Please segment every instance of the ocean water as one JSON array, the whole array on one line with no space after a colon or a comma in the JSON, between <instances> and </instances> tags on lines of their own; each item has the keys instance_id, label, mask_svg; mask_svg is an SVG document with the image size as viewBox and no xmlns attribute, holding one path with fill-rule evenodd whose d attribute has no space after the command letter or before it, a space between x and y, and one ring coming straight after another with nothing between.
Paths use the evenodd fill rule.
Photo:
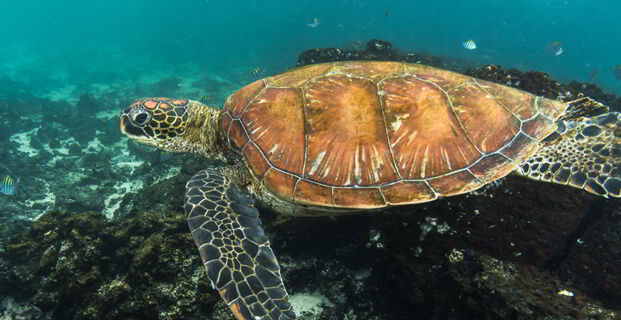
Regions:
<instances>
[{"instance_id":1,"label":"ocean water","mask_svg":"<svg viewBox=\"0 0 621 320\"><path fill-rule=\"evenodd\" d=\"M466 66L500 65L504 70L543 71L556 81L591 83L610 94L621 96L621 81L612 70L621 63L621 0L486 0L408 1L337 0L333 1L97 0L82 1L0 0L0 179L20 182L13 192L0 193L0 319L230 319L230 312L210 285L188 232L182 209L184 184L194 173L215 163L198 156L157 151L129 140L119 132L119 114L135 98L161 96L197 99L201 97L217 107L232 93L257 78L294 68L299 54L311 48L362 48L369 39L387 40L398 50L462 62ZM307 313L298 319L523 319L547 317L566 320L572 316L621 319L621 218L618 199L603 199L576 189L508 177L470 194L414 206L389 209L389 214L283 221L267 210L260 214L281 265L294 308ZM477 48L469 51L461 43L474 39ZM549 48L556 41L563 52L556 55ZM621 172L618 160L613 171Z\"/></svg>"},{"instance_id":2,"label":"ocean water","mask_svg":"<svg viewBox=\"0 0 621 320\"><path fill-rule=\"evenodd\" d=\"M242 74L256 66L262 66L271 75L294 65L297 55L306 49L318 47L341 47L348 43L376 38L392 41L394 47L441 56L464 59L484 64L498 64L504 67L547 72L559 81L592 81L609 93L621 93L621 80L614 78L612 67L620 63L621 47L618 14L621 10L621 3L617 1L561 0L491 1L348 1L197 1L64 1L60 3L30 0L15 2L4 1L0 13L0 75L6 75L31 87L35 91L45 95L54 90L59 99L65 94L73 94L94 83L109 84L116 80L136 81L141 77L154 77L167 73L183 78L199 74L234 75ZM545 48L550 41L561 41L564 52L559 56L550 55ZM477 50L465 50L460 44L467 39L476 40ZM311 26L315 18L318 24L315 28Z\"/></svg>"}]
</instances>

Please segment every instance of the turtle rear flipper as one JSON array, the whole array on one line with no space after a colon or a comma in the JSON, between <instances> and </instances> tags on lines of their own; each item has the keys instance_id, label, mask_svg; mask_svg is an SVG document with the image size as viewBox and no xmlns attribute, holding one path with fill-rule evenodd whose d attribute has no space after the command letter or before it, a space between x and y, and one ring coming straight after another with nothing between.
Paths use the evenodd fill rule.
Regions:
<instances>
[{"instance_id":1,"label":"turtle rear flipper","mask_svg":"<svg viewBox=\"0 0 621 320\"><path fill-rule=\"evenodd\" d=\"M516 174L533 179L573 186L604 197L621 197L621 114L617 112L612 112L589 118L578 118L570 120L557 120L558 130L542 141L544 145L536 154L516 169Z\"/></svg>"},{"instance_id":2,"label":"turtle rear flipper","mask_svg":"<svg viewBox=\"0 0 621 320\"><path fill-rule=\"evenodd\" d=\"M213 287L218 290L223 300L227 303L238 320L277 320L296 319L292 308L280 274L280 267L270 246L269 240L262 229L257 210L254 206L254 200L234 183L233 168L217 167L200 171L190 179L186 185L185 208L190 229Z\"/></svg>"}]
</instances>

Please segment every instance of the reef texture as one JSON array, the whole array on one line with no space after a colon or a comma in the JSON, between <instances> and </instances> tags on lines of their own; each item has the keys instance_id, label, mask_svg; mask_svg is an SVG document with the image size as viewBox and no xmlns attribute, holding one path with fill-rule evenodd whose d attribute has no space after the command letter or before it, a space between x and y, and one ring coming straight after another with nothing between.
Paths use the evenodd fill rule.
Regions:
<instances>
[{"instance_id":1,"label":"reef texture","mask_svg":"<svg viewBox=\"0 0 621 320\"><path fill-rule=\"evenodd\" d=\"M199 268L200 262L190 244L191 239L187 231L184 217L176 213L166 214L137 214L116 222L110 222L101 214L92 212L74 213L63 211L56 211L45 214L33 224L29 232L22 234L3 244L0 250L0 295L9 295L18 300L28 300L43 312L51 314L52 319L198 319L202 313L213 310L217 294L210 289L203 271Z\"/></svg>"},{"instance_id":2,"label":"reef texture","mask_svg":"<svg viewBox=\"0 0 621 320\"><path fill-rule=\"evenodd\" d=\"M294 306L303 320L464 319L621 319L621 212L618 199L605 200L568 187L532 181L511 176L470 194L442 199L423 205L398 207L376 212L340 217L286 219L261 209L263 224L281 264L283 276ZM39 166L24 160L19 168L13 164L24 158L23 146L12 140L0 154L13 172L38 176L23 188L25 192L2 203L0 249L0 319L232 319L232 315L209 284L185 222L182 205L185 180L211 163L191 155L168 156L120 139L115 116L89 117L75 110L98 110L93 106L104 104L113 109L129 99L83 96L75 106L25 96L0 104L0 116L16 119L16 128L35 125L40 128L31 134L31 148L47 150L32 156ZM444 67L553 98L571 100L586 94L620 111L621 98L603 93L591 84L559 84L541 72L506 71L498 66L473 67L469 64L405 52L422 63ZM366 46L353 42L347 49L314 49L302 55L297 64L344 60L343 51L358 53L358 58L398 60L400 52L384 41L374 40ZM56 194L53 205L71 210L48 212L32 223L8 220L26 210L18 204L47 190ZM46 115L35 120L21 119L19 110L28 106L37 110L55 107L57 116ZM174 77L153 85L162 90L175 85ZM103 143L97 148L85 146L95 137ZM104 209L112 204L118 206L112 218ZM1 133L10 136L18 131Z\"/></svg>"}]
</instances>

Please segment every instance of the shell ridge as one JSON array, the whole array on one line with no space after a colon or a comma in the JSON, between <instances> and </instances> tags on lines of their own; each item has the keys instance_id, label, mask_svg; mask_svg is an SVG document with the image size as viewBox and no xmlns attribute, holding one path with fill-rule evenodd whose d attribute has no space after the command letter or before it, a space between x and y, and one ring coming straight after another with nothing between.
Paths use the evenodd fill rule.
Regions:
<instances>
[{"instance_id":1,"label":"shell ridge","mask_svg":"<svg viewBox=\"0 0 621 320\"><path fill-rule=\"evenodd\" d=\"M382 78L382 80L378 81L376 85L378 94L377 93L379 103L380 111L382 116L386 138L388 145L388 149L390 153L392 167L397 177L397 181L402 180L402 176L396 164L392 142L389 135L386 117L385 113L385 109L383 95L379 93L384 91L379 85L389 76Z\"/></svg>"},{"instance_id":2,"label":"shell ridge","mask_svg":"<svg viewBox=\"0 0 621 320\"><path fill-rule=\"evenodd\" d=\"M521 130L522 121L515 113L508 108L494 95L489 92L482 84L478 82L478 79L474 78L471 79L476 83L478 87L488 95L493 98L494 101L513 116L515 118L519 121L520 121L520 128Z\"/></svg>"},{"instance_id":3,"label":"shell ridge","mask_svg":"<svg viewBox=\"0 0 621 320\"><path fill-rule=\"evenodd\" d=\"M422 81L425 81L434 85L435 86L445 94L445 97L447 101L450 108L451 113L456 120L459 124L461 129L465 136L468 142L479 152L480 156L483 156L484 154L473 141L469 134L465 128L461 120L456 113L448 91L443 90L442 88L435 83L434 82L421 79L415 76L415 78L416 78ZM453 88L450 90L453 90L462 86L466 85L468 83L465 83L461 85Z\"/></svg>"}]
</instances>

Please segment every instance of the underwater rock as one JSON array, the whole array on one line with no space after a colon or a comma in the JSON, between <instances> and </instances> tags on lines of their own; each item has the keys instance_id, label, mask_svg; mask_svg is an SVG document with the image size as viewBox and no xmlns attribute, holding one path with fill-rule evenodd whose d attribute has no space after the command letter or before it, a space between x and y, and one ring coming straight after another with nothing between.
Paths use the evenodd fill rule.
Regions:
<instances>
[{"instance_id":1,"label":"underwater rock","mask_svg":"<svg viewBox=\"0 0 621 320\"><path fill-rule=\"evenodd\" d=\"M217 293L209 289L205 274L197 256L183 216L176 213L161 214L153 213L139 213L119 221L108 222L101 214L91 212L79 213L57 211L48 213L34 223L30 231L6 241L0 248L0 295L9 296L21 302L27 301L44 312L51 312L53 319L199 319L212 310L217 299Z\"/></svg>"},{"instance_id":2,"label":"underwater rock","mask_svg":"<svg viewBox=\"0 0 621 320\"><path fill-rule=\"evenodd\" d=\"M601 307L595 304L582 293L574 290L567 290L552 277L548 274L528 267L507 263L484 255L476 257L467 257L460 261L453 263L449 267L449 274L464 288L460 300L473 309L482 311L486 315L478 319L537 319L541 318L550 319L617 319L621 314Z\"/></svg>"},{"instance_id":3,"label":"underwater rock","mask_svg":"<svg viewBox=\"0 0 621 320\"><path fill-rule=\"evenodd\" d=\"M391 43L383 40L375 39L368 41L364 50L360 50L358 46L353 46L346 44L343 49L339 48L317 48L308 50L301 53L298 57L296 65L298 67L311 64L338 61L367 60L375 60L398 61L414 63L421 63L432 66L446 67L446 62L436 57L415 53L408 53L393 49Z\"/></svg>"},{"instance_id":4,"label":"underwater rock","mask_svg":"<svg viewBox=\"0 0 621 320\"><path fill-rule=\"evenodd\" d=\"M13 298L7 297L0 300L0 319L23 320L43 320L50 319L50 314L45 314L38 308L27 303L16 303Z\"/></svg>"},{"instance_id":5,"label":"underwater rock","mask_svg":"<svg viewBox=\"0 0 621 320\"><path fill-rule=\"evenodd\" d=\"M392 50L392 45L390 42L382 40L377 39L373 39L367 42L367 51L382 52L391 52Z\"/></svg>"},{"instance_id":6,"label":"underwater rock","mask_svg":"<svg viewBox=\"0 0 621 320\"><path fill-rule=\"evenodd\" d=\"M571 240L571 245L564 254L562 264L554 266L554 270L559 274L559 278L565 282L575 283L582 291L603 302L611 308L621 311L621 260L621 211L617 206L599 206L594 209L591 216L584 220L584 232L575 235Z\"/></svg>"}]
</instances>

